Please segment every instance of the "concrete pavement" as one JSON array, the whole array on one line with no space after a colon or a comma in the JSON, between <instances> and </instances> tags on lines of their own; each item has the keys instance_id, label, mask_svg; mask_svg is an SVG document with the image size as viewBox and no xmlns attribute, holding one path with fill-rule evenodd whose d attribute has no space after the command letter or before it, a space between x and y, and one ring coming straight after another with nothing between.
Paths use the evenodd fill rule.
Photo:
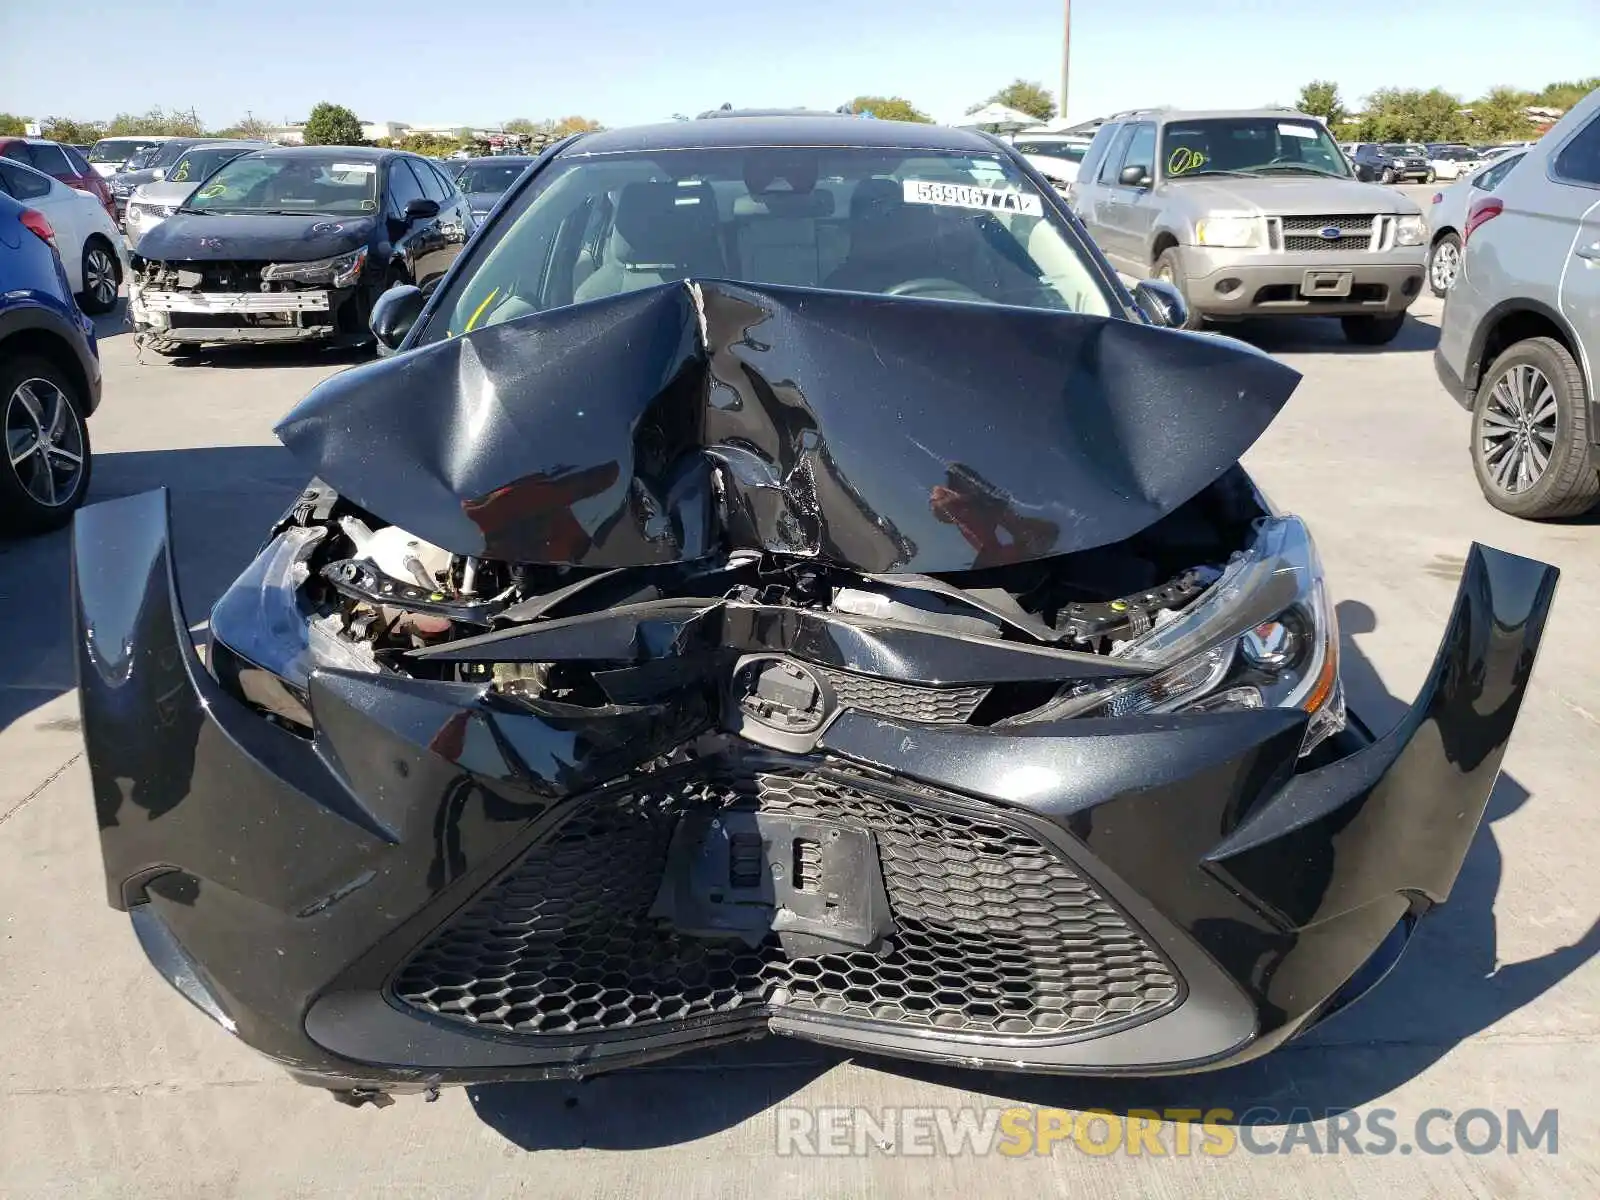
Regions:
<instances>
[{"instance_id":1,"label":"concrete pavement","mask_svg":"<svg viewBox=\"0 0 1600 1200\"><path fill-rule=\"evenodd\" d=\"M1473 539L1556 563L1565 571L1554 615L1498 790L1450 904L1425 925L1400 967L1373 996L1291 1048L1237 1071L1177 1080L1114 1083L967 1073L847 1058L776 1040L590 1082L447 1091L436 1105L405 1098L387 1110L349 1110L288 1080L182 1002L147 966L122 916L106 908L70 676L64 535L0 548L0 979L0 1195L240 1195L819 1195L1036 1196L1090 1191L1156 1197L1220 1194L1303 1199L1384 1191L1401 1197L1600 1195L1600 1141L1589 1101L1600 1068L1599 831L1592 813L1600 774L1600 664L1592 648L1600 617L1600 527L1593 520L1535 526L1496 514L1479 496L1467 457L1467 418L1436 387L1428 360L1439 306L1425 298L1400 341L1383 351L1347 347L1334 325L1282 322L1245 333L1307 374L1290 406L1246 461L1275 502L1311 521L1339 604L1351 701L1380 726L1403 708L1426 673L1449 610L1463 553ZM105 340L106 402L93 421L96 499L164 483L173 489L181 585L193 620L243 565L302 479L268 434L273 420L340 361L240 351L181 366L152 356L140 366L125 334ZM854 1158L779 1157L779 1107L987 1105L1110 1109L1229 1108L1265 1144L1300 1141L1290 1154L1093 1156L1065 1142L1052 1155L917 1157L894 1145ZM1404 1144L1418 1115L1430 1108L1560 1109L1559 1152L1313 1154L1297 1121L1331 1111L1392 1109Z\"/></svg>"}]
</instances>

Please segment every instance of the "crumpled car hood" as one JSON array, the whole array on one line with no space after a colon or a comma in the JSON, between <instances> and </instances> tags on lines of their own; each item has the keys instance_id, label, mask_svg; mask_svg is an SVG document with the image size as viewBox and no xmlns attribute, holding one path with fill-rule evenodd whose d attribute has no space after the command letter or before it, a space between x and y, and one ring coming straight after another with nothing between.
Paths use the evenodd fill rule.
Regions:
<instances>
[{"instance_id":1,"label":"crumpled car hood","mask_svg":"<svg viewBox=\"0 0 1600 1200\"><path fill-rule=\"evenodd\" d=\"M450 551L518 562L621 568L694 559L721 547L803 556L871 572L952 572L1037 559L1123 540L1177 508L1235 463L1282 409L1300 374L1238 341L1071 313L691 280L528 316L343 372L320 385L275 428L301 465L374 514Z\"/></svg>"}]
</instances>

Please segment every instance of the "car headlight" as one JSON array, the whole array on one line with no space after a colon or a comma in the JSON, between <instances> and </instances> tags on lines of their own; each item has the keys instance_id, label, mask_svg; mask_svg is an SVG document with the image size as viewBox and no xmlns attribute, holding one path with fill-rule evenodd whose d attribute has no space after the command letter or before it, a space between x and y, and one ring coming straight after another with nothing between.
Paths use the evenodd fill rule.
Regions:
<instances>
[{"instance_id":1,"label":"car headlight","mask_svg":"<svg viewBox=\"0 0 1600 1200\"><path fill-rule=\"evenodd\" d=\"M363 246L354 251L321 260L295 263L270 263L261 270L262 281L295 282L314 284L326 284L336 287L347 286L357 281L364 267L367 256L367 247Z\"/></svg>"},{"instance_id":2,"label":"car headlight","mask_svg":"<svg viewBox=\"0 0 1600 1200\"><path fill-rule=\"evenodd\" d=\"M1183 613L1112 650L1112 658L1161 668L1153 675L1106 684L1080 683L1067 690L1040 717L1116 717L1177 712L1204 712L1281 707L1302 708L1310 717L1300 754L1306 754L1345 725L1345 709L1338 667L1338 627L1309 530L1298 517L1283 516L1259 519L1253 543L1230 560L1219 579Z\"/></svg>"},{"instance_id":3,"label":"car headlight","mask_svg":"<svg viewBox=\"0 0 1600 1200\"><path fill-rule=\"evenodd\" d=\"M1196 226L1196 239L1198 244L1207 246L1237 248L1249 247L1258 244L1260 223L1256 217L1210 217L1200 220Z\"/></svg>"},{"instance_id":4,"label":"car headlight","mask_svg":"<svg viewBox=\"0 0 1600 1200\"><path fill-rule=\"evenodd\" d=\"M1421 215L1400 216L1397 224L1396 243L1402 246L1415 246L1424 244L1427 239L1427 231L1424 219Z\"/></svg>"}]
</instances>

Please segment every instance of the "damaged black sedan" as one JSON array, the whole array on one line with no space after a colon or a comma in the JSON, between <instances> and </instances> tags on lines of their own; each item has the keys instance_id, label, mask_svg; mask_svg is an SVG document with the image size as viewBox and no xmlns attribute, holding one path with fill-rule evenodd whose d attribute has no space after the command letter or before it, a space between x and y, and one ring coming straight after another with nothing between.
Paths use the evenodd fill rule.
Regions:
<instances>
[{"instance_id":1,"label":"damaged black sedan","mask_svg":"<svg viewBox=\"0 0 1600 1200\"><path fill-rule=\"evenodd\" d=\"M313 481L212 612L203 659L178 596L164 494L113 499L78 514L73 576L83 715L109 895L168 982L225 1028L309 1082L357 1100L449 1083L582 1075L771 1032L877 1053L1026 1071L1157 1074L1225 1066L1269 1050L1360 995L1391 965L1419 918L1448 896L1499 770L1556 587L1549 566L1474 546L1431 675L1395 729L1373 731L1344 706L1335 615L1309 530L1263 498L1237 461L1288 401L1299 375L1240 342L1159 327L1183 315L1168 290L1124 291L1048 186L1005 146L979 134L849 118L747 117L585 135L551 150L517 186L435 296L397 287L377 305L375 330L404 352L324 381L277 429Z\"/></svg>"},{"instance_id":2,"label":"damaged black sedan","mask_svg":"<svg viewBox=\"0 0 1600 1200\"><path fill-rule=\"evenodd\" d=\"M372 344L369 316L378 295L397 285L434 286L448 270L476 226L467 202L443 172L420 156L388 150L357 147L272 148L234 158L213 172L165 219L140 237L131 258L129 317L140 344L170 355L217 343L311 343L348 346Z\"/></svg>"}]
</instances>

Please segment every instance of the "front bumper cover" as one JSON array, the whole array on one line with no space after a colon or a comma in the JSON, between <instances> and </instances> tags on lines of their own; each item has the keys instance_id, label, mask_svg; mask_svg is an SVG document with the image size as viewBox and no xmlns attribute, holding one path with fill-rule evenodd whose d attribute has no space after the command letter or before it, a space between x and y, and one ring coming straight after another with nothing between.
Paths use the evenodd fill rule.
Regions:
<instances>
[{"instance_id":1,"label":"front bumper cover","mask_svg":"<svg viewBox=\"0 0 1600 1200\"><path fill-rule=\"evenodd\" d=\"M1305 714L1285 710L1068 722L1011 732L842 712L808 754L730 751L689 765L655 766L720 720L714 701L547 713L494 709L479 688L328 671L312 676L313 741L277 728L218 684L198 661L176 593L164 492L91 505L76 517L73 585L83 717L111 905L130 912L146 952L175 986L221 1024L307 1081L343 1089L578 1075L770 1031L863 1050L1008 1069L1155 1074L1219 1067L1265 1052L1343 1002L1395 952L1417 917L1448 896L1497 776L1556 587L1555 568L1474 545L1439 655L1416 703L1393 731L1376 739L1348 730L1320 767L1297 761ZM672 898L721 820L736 830L844 836L834 862L810 859L825 884L876 860L855 891L884 887L885 908L847 895L844 934L794 901L768 940L701 937L724 897ZM837 666L841 648L755 616L745 634L770 629L774 650Z\"/></svg>"}]
</instances>

